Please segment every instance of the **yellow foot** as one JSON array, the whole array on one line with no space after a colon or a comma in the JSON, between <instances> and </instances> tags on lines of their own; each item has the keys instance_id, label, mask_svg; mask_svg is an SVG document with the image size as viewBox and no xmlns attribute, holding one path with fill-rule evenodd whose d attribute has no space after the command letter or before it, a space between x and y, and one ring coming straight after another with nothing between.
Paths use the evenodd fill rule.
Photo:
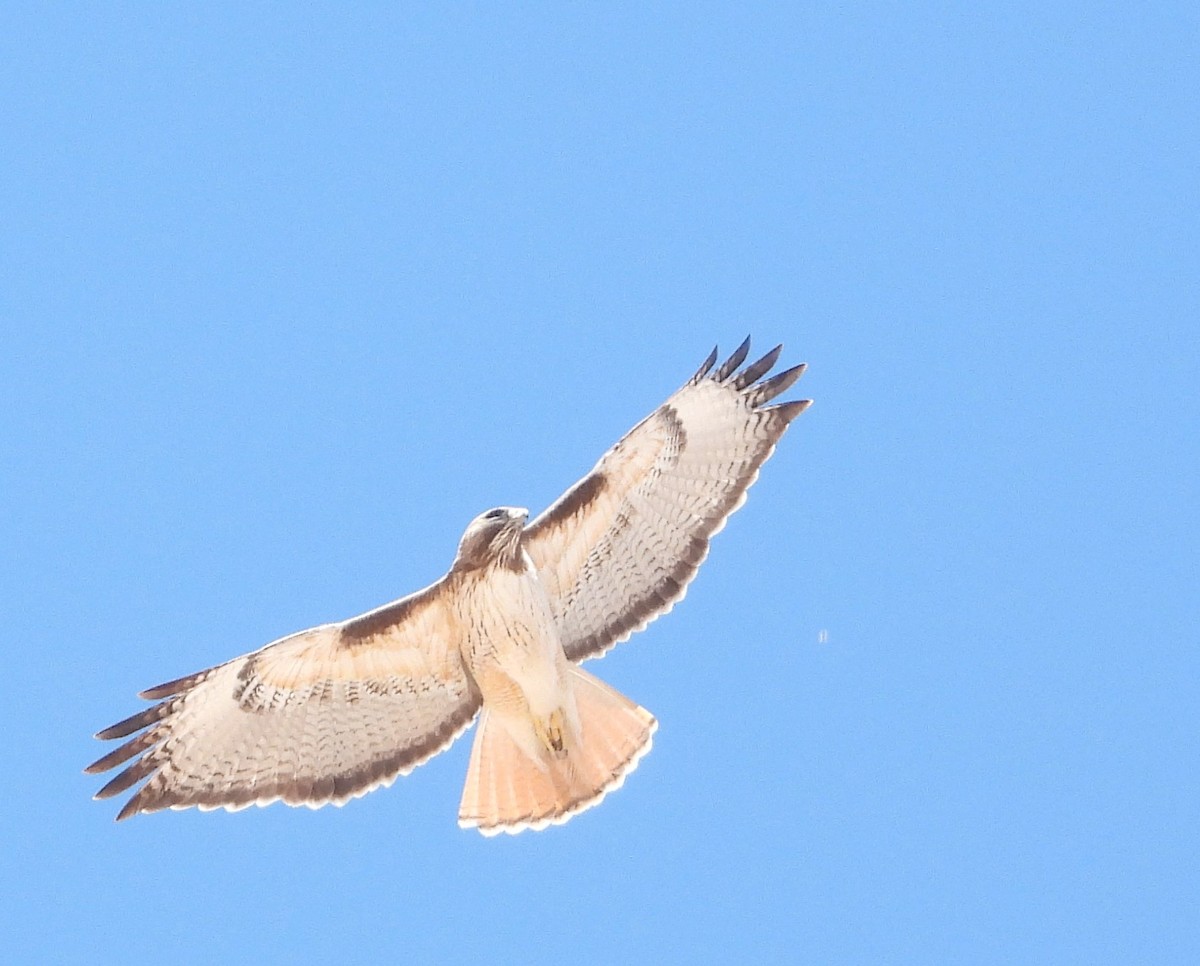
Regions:
<instances>
[{"instance_id":1,"label":"yellow foot","mask_svg":"<svg viewBox=\"0 0 1200 966\"><path fill-rule=\"evenodd\" d=\"M538 717L534 723L537 735L543 746L555 757L563 757L567 754L566 743L566 733L564 717L561 710L555 710L544 720Z\"/></svg>"}]
</instances>

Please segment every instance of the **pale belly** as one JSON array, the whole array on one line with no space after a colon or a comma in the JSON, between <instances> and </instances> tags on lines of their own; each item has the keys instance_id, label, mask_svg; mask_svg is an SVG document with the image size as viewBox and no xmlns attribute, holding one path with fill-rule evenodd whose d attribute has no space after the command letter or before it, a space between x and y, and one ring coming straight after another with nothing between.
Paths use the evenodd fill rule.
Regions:
<instances>
[{"instance_id":1,"label":"pale belly","mask_svg":"<svg viewBox=\"0 0 1200 966\"><path fill-rule=\"evenodd\" d=\"M568 673L569 666L558 638L545 592L532 569L522 573L499 569L470 577L459 596L462 625L468 630L462 648L464 662L480 688L485 710L497 716L524 750L535 759L543 752L544 736L552 719L561 720L574 735L578 736L578 715Z\"/></svg>"}]
</instances>

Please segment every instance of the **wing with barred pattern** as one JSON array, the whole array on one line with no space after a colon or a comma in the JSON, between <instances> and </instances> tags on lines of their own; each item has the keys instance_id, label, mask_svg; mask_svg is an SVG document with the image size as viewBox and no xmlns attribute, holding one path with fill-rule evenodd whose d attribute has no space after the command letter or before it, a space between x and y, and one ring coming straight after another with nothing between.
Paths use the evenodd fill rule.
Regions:
<instances>
[{"instance_id":1,"label":"wing with barred pattern","mask_svg":"<svg viewBox=\"0 0 1200 966\"><path fill-rule=\"evenodd\" d=\"M747 490L791 421L810 405L810 400L765 405L790 387L804 372L803 364L764 379L779 357L782 345L740 371L749 349L749 338L715 371L716 349L685 385L609 450L592 471L528 526L525 545L549 594L567 657L576 661L600 655L666 611L681 598L708 552L709 540L744 501Z\"/></svg>"},{"instance_id":2,"label":"wing with barred pattern","mask_svg":"<svg viewBox=\"0 0 1200 966\"><path fill-rule=\"evenodd\" d=\"M165 808L234 809L281 800L293 805L341 804L391 782L445 748L472 723L482 699L461 662L455 620L440 583L348 622L320 626L286 637L250 654L141 693L157 704L97 734L101 739L130 738L125 743L87 768L88 773L103 772L135 759L95 796L108 799L148 779L123 807L117 820Z\"/></svg>"}]
</instances>

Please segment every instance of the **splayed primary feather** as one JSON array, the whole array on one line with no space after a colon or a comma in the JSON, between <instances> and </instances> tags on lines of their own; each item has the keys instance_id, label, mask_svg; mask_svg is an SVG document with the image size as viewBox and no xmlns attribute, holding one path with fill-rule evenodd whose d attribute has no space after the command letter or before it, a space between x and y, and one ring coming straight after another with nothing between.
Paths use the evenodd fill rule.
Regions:
<instances>
[{"instance_id":1,"label":"splayed primary feather","mask_svg":"<svg viewBox=\"0 0 1200 966\"><path fill-rule=\"evenodd\" d=\"M749 338L718 366L715 349L683 387L621 439L589 473L527 527L523 510L502 507L479 516L467 530L450 573L426 589L350 620L293 634L243 657L148 689L141 696L157 703L96 734L101 739L129 739L86 769L93 774L126 765L96 796L109 798L142 783L117 818L167 808L236 809L280 800L293 805L339 804L389 783L447 747L485 710L464 793L461 820L489 834L564 822L620 785L650 747L654 716L569 663L598 656L679 602L708 552L710 540L738 507L790 422L810 404L808 400L767 405L803 374L803 364L764 379L780 357L781 345L744 368Z\"/></svg>"}]
</instances>

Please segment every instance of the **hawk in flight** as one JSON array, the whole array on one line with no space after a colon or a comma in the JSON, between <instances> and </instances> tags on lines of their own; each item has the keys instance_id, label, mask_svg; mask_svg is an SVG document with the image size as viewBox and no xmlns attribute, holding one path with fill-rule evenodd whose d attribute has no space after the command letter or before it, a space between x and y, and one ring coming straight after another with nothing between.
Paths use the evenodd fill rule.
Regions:
<instances>
[{"instance_id":1,"label":"hawk in flight","mask_svg":"<svg viewBox=\"0 0 1200 966\"><path fill-rule=\"evenodd\" d=\"M716 349L682 387L608 451L591 472L530 523L525 509L502 507L486 511L469 524L446 576L424 589L360 616L292 634L247 655L143 691L152 706L96 734L99 739L129 739L86 769L95 774L132 761L95 796L111 798L146 780L118 813L118 820L166 808L237 809L281 800L290 805L340 804L390 782L443 750L479 716L458 821L487 835L563 823L619 786L649 748L657 723L650 713L578 666L641 629L681 598L708 551L710 539L739 505L790 422L811 404L808 400L768 404L802 376L803 364L766 378L783 347L744 367L749 339L718 367Z\"/></svg>"}]
</instances>

